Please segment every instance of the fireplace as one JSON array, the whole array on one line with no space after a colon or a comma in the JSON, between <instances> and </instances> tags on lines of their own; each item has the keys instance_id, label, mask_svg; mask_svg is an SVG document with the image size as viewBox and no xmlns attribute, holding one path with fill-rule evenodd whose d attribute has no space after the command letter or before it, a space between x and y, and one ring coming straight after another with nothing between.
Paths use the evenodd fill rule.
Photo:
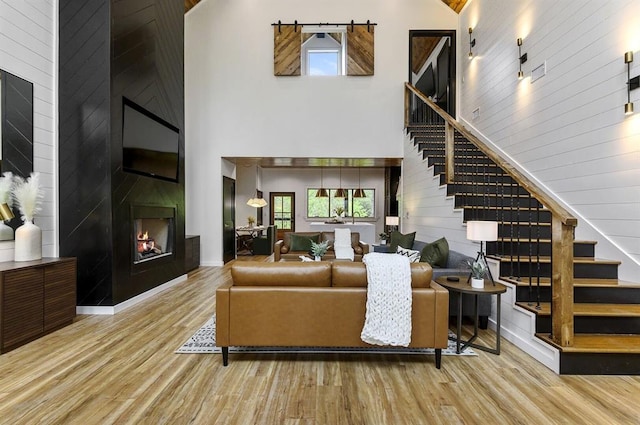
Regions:
<instances>
[{"instance_id":1,"label":"fireplace","mask_svg":"<svg viewBox=\"0 0 640 425\"><path fill-rule=\"evenodd\" d=\"M175 236L175 207L137 206L132 207L132 208L132 260L135 265L174 256Z\"/></svg>"}]
</instances>

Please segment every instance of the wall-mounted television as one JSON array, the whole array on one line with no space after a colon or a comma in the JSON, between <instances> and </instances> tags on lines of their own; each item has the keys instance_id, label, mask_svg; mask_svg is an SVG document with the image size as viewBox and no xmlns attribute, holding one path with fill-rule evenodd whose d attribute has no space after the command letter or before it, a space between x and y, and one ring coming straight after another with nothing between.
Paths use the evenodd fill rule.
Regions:
<instances>
[{"instance_id":1,"label":"wall-mounted television","mask_svg":"<svg viewBox=\"0 0 640 425\"><path fill-rule=\"evenodd\" d=\"M178 182L179 164L179 129L161 118L123 96L123 116L122 139L123 148L122 161L124 171L152 177L168 181Z\"/></svg>"}]
</instances>

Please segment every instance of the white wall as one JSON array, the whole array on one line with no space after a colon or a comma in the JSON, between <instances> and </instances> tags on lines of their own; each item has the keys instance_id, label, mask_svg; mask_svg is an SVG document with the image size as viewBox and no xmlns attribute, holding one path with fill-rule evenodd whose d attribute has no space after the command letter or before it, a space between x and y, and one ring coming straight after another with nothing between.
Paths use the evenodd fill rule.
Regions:
<instances>
[{"instance_id":1,"label":"white wall","mask_svg":"<svg viewBox=\"0 0 640 425\"><path fill-rule=\"evenodd\" d=\"M637 280L640 268L640 113L627 117L623 114L626 101L626 66L623 59L624 52L631 50L637 54L631 76L640 75L640 1L603 2L598 0L563 2L548 0L511 1L507 0L473 0L461 14L459 33L470 27L474 28L477 57L471 61L460 58L462 78L460 116L511 157L572 209L579 218L576 239L599 240L596 252L598 257L622 260L621 278ZM517 81L518 51L516 40L523 37L522 53L528 53L528 60L523 66L527 79ZM546 62L547 75L531 83L530 70ZM640 111L640 89L631 93L636 109ZM480 108L480 117L472 122L472 110Z\"/></svg>"},{"instance_id":2,"label":"white wall","mask_svg":"<svg viewBox=\"0 0 640 425\"><path fill-rule=\"evenodd\" d=\"M42 186L45 194L42 212L37 214L35 222L43 231L43 256L56 256L58 251L57 234L57 59L57 20L58 0L0 0L0 68L34 83L34 170L39 172ZM13 242L0 242L0 251L5 251L2 246Z\"/></svg>"},{"instance_id":3,"label":"white wall","mask_svg":"<svg viewBox=\"0 0 640 425\"><path fill-rule=\"evenodd\" d=\"M402 157L403 119L403 85L408 75L408 33L410 29L455 29L459 17L440 0L321 0L313 2L278 0L259 2L248 0L203 0L185 16L185 45L187 224L190 233L201 234L203 248L202 261L204 265L221 264L221 180L220 157ZM375 75L371 77L313 78L309 77L273 77L273 22L347 22L352 19L359 22L370 20L377 23L375 41Z\"/></svg>"}]
</instances>

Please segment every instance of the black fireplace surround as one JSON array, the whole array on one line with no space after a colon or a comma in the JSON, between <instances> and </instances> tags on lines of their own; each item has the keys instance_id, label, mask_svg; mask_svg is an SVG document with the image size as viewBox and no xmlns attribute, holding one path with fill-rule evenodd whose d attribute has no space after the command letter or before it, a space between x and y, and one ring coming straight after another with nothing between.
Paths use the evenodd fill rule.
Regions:
<instances>
[{"instance_id":1,"label":"black fireplace surround","mask_svg":"<svg viewBox=\"0 0 640 425\"><path fill-rule=\"evenodd\" d=\"M184 93L184 3L173 0L60 0L59 5L59 147L58 151L59 191L59 236L60 256L77 257L77 306L115 306L185 274ZM123 171L123 96L179 129L177 181L166 181ZM172 242L171 254L133 264L133 211L149 207L173 216L169 224Z\"/></svg>"}]
</instances>

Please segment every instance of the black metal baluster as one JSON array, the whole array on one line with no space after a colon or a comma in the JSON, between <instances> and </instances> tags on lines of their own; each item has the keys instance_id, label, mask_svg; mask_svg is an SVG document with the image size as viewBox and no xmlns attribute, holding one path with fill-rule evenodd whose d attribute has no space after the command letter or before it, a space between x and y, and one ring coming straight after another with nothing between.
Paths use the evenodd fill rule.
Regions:
<instances>
[{"instance_id":1,"label":"black metal baluster","mask_svg":"<svg viewBox=\"0 0 640 425\"><path fill-rule=\"evenodd\" d=\"M516 221L518 226L516 238L517 238L516 248L517 262L517 280L520 281L522 276L521 269L520 240L521 234L520 207L521 209L520 198L520 187L518 183L517 187L516 205Z\"/></svg>"},{"instance_id":2,"label":"black metal baluster","mask_svg":"<svg viewBox=\"0 0 640 425\"><path fill-rule=\"evenodd\" d=\"M540 210L541 206L540 202L536 202L536 211L537 229L536 242L537 240L536 247L537 245L536 254L537 268L536 272L537 300L536 309L539 310L541 309L540 302L541 297L540 288L540 279L541 275L540 264Z\"/></svg>"},{"instance_id":3,"label":"black metal baluster","mask_svg":"<svg viewBox=\"0 0 640 425\"><path fill-rule=\"evenodd\" d=\"M528 244L528 254L529 256L528 261L528 265L529 273L528 271L529 285L529 300L528 305L531 306L533 305L533 288L532 283L533 279L533 275L532 266L533 268L532 260L533 256L532 247L532 211L532 197L529 192L527 205L528 209L528 238L527 236Z\"/></svg>"},{"instance_id":4,"label":"black metal baluster","mask_svg":"<svg viewBox=\"0 0 640 425\"><path fill-rule=\"evenodd\" d=\"M514 273L514 255L513 251L514 247L514 204L513 191L514 183L513 179L509 176L510 190L510 213L509 217L510 221L510 245L509 249L510 253L510 278L514 278L515 274Z\"/></svg>"}]
</instances>

